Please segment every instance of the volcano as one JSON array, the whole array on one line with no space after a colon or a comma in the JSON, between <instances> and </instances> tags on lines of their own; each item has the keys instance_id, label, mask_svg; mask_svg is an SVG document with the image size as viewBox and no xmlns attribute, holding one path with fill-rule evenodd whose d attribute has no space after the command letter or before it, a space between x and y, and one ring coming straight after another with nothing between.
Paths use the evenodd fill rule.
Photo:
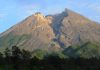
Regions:
<instances>
[{"instance_id":1,"label":"volcano","mask_svg":"<svg viewBox=\"0 0 100 70\"><path fill-rule=\"evenodd\" d=\"M11 27L11 28L4 32L0 34L0 48L4 48L14 46L12 45L16 45L22 49L26 49L30 51L33 51L37 49L41 49L49 51L62 51L66 49L66 48L70 48L70 46L82 46L82 45L91 43L98 46L100 45L100 24L99 24L96 22L92 21L89 19L79 14L68 9L66 9L61 13L53 15L50 15L44 16L42 13L38 12L30 16L19 23ZM100 49L100 47L94 47L97 48L99 51ZM92 46L88 47L91 48L91 47Z\"/></svg>"}]
</instances>

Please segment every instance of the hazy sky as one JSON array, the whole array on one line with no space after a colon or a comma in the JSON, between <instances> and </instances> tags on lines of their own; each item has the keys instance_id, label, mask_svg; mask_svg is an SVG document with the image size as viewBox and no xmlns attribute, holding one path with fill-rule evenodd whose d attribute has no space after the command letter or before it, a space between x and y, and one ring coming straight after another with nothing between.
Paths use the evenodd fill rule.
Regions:
<instances>
[{"instance_id":1,"label":"hazy sky","mask_svg":"<svg viewBox=\"0 0 100 70\"><path fill-rule=\"evenodd\" d=\"M53 14L58 13L62 11L66 8L70 9L79 13L95 21L100 22L100 0L0 0L0 32L3 32L4 31L13 25L19 22L30 15L35 13L36 12L41 12L46 15L49 14Z\"/></svg>"}]
</instances>

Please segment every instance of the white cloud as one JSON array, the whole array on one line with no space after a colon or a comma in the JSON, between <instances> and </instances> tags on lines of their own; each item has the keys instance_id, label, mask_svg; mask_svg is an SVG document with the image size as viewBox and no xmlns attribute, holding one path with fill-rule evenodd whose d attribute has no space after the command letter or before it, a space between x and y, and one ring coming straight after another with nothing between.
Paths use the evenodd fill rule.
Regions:
<instances>
[{"instance_id":1,"label":"white cloud","mask_svg":"<svg viewBox=\"0 0 100 70\"><path fill-rule=\"evenodd\" d=\"M1 13L0 15L0 19L4 18L7 14L5 14Z\"/></svg>"},{"instance_id":2,"label":"white cloud","mask_svg":"<svg viewBox=\"0 0 100 70\"><path fill-rule=\"evenodd\" d=\"M26 7L25 5L23 9L25 10L27 14L34 14L36 12L40 11L40 6L38 5L27 5Z\"/></svg>"},{"instance_id":3,"label":"white cloud","mask_svg":"<svg viewBox=\"0 0 100 70\"><path fill-rule=\"evenodd\" d=\"M100 3L95 3L88 6L88 8L89 8L99 13L100 13Z\"/></svg>"}]
</instances>

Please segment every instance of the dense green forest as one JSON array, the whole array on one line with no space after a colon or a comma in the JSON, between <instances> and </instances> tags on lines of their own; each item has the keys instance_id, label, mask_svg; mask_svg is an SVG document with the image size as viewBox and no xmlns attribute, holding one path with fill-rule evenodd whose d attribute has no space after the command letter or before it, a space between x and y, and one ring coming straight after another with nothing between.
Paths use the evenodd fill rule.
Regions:
<instances>
[{"instance_id":1,"label":"dense green forest","mask_svg":"<svg viewBox=\"0 0 100 70\"><path fill-rule=\"evenodd\" d=\"M98 58L91 58L87 59L78 57L79 58L63 58L59 57L60 56L56 54L54 55L48 55L44 56L43 53L46 53L40 50L37 50L37 53L33 52L36 56L33 57L31 53L31 52L24 50L20 50L18 47L14 46L13 45L12 49L8 49L7 47L3 53L0 53L0 70L100 70L100 59Z\"/></svg>"}]
</instances>

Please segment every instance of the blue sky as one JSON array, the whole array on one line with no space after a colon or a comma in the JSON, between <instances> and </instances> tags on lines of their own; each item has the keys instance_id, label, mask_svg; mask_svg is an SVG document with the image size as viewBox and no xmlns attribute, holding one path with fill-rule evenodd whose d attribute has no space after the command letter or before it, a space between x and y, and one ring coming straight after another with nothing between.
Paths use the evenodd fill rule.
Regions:
<instances>
[{"instance_id":1,"label":"blue sky","mask_svg":"<svg viewBox=\"0 0 100 70\"><path fill-rule=\"evenodd\" d=\"M0 32L2 32L6 30L15 24L19 22L32 14L34 14L36 12L41 12L45 15L49 14L53 14L61 12L66 8L70 9L83 15L95 21L100 22L100 0L0 0Z\"/></svg>"}]
</instances>

